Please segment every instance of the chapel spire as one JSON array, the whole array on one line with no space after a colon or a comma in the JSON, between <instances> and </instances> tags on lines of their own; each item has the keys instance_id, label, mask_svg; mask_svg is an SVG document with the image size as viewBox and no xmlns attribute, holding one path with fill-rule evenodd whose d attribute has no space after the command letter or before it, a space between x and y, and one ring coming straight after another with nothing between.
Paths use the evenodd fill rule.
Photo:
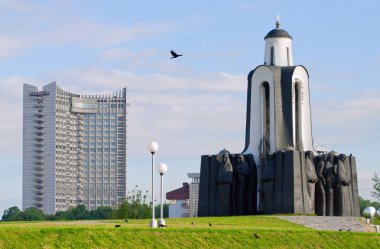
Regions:
<instances>
[{"instance_id":1,"label":"chapel spire","mask_svg":"<svg viewBox=\"0 0 380 249\"><path fill-rule=\"evenodd\" d=\"M280 28L280 17L278 14L276 17L276 28L271 30L264 38L265 42L265 52L264 63L265 65L280 66L293 66L292 49L292 38L286 30Z\"/></svg>"}]
</instances>

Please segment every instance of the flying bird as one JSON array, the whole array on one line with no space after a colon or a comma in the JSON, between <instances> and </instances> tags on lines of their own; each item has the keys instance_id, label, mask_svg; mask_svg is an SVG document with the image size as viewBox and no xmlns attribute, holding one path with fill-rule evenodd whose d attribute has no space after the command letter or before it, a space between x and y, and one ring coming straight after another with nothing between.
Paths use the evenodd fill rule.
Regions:
<instances>
[{"instance_id":1,"label":"flying bird","mask_svg":"<svg viewBox=\"0 0 380 249\"><path fill-rule=\"evenodd\" d=\"M172 56L171 59L176 58L180 56L182 56L182 54L178 54L174 51L172 50L170 51Z\"/></svg>"}]
</instances>

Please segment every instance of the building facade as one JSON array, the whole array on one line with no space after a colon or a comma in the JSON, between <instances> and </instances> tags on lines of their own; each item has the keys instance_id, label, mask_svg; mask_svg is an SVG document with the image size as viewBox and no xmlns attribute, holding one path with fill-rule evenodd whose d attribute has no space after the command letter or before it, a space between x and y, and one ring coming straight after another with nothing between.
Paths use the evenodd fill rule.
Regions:
<instances>
[{"instance_id":1,"label":"building facade","mask_svg":"<svg viewBox=\"0 0 380 249\"><path fill-rule=\"evenodd\" d=\"M191 183L183 183L182 187L166 193L166 199L168 200L169 208L169 218L182 217L197 217L198 209L199 182L200 178L200 173L187 173L188 177L191 178Z\"/></svg>"},{"instance_id":2,"label":"building facade","mask_svg":"<svg viewBox=\"0 0 380 249\"><path fill-rule=\"evenodd\" d=\"M166 193L166 199L168 200L169 208L169 218L186 217L187 217L186 211L188 207L189 203L189 184L186 182L184 182L181 188L176 189Z\"/></svg>"},{"instance_id":3,"label":"building facade","mask_svg":"<svg viewBox=\"0 0 380 249\"><path fill-rule=\"evenodd\" d=\"M91 95L81 96L63 90L54 82L43 87L42 91L33 85L24 84L23 91L23 208L36 207L50 214L83 204L90 210L95 209L100 206L115 206L124 201L126 197L127 175L126 143L127 139L127 112L126 87L116 93L104 95Z\"/></svg>"},{"instance_id":4,"label":"building facade","mask_svg":"<svg viewBox=\"0 0 380 249\"><path fill-rule=\"evenodd\" d=\"M191 179L191 183L189 185L189 201L188 205L186 209L186 216L189 217L197 217L198 209L198 205L199 187L200 177L200 173L187 173L188 177Z\"/></svg>"}]
</instances>

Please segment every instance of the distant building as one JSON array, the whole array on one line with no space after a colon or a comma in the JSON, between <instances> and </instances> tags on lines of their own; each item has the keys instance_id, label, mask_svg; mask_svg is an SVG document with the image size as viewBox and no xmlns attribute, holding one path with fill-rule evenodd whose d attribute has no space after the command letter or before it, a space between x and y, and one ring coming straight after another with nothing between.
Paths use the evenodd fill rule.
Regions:
<instances>
[{"instance_id":1,"label":"distant building","mask_svg":"<svg viewBox=\"0 0 380 249\"><path fill-rule=\"evenodd\" d=\"M44 86L41 92L33 85L24 84L23 91L23 209L34 207L38 208L49 214L59 211L63 211L83 203L90 211L100 206L114 206L124 201L126 197L127 176L126 147L127 132L126 127L126 106L126 88L116 93L104 95L81 96L63 90L54 82Z\"/></svg>"},{"instance_id":2,"label":"distant building","mask_svg":"<svg viewBox=\"0 0 380 249\"><path fill-rule=\"evenodd\" d=\"M190 183L189 190L189 204L187 209L186 210L186 216L191 217L196 217L198 213L198 205L199 187L200 177L200 173L187 173L188 177L192 179L192 182Z\"/></svg>"},{"instance_id":3,"label":"distant building","mask_svg":"<svg viewBox=\"0 0 380 249\"><path fill-rule=\"evenodd\" d=\"M169 200L169 218L182 217L193 217L197 216L198 204L199 183L200 175L199 173L188 173L188 177L192 179L191 183L183 183L182 187L166 193L166 199Z\"/></svg>"},{"instance_id":4,"label":"distant building","mask_svg":"<svg viewBox=\"0 0 380 249\"><path fill-rule=\"evenodd\" d=\"M189 184L185 182L182 187L166 193L166 199L169 200L169 218L182 217L186 217L186 206L188 205L189 201Z\"/></svg>"}]
</instances>

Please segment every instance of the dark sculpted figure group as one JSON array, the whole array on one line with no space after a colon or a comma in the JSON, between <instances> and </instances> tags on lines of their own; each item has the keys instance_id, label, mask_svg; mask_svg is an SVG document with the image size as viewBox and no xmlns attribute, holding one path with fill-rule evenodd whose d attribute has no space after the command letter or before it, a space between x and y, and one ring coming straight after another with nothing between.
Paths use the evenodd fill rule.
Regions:
<instances>
[{"instance_id":1,"label":"dark sculpted figure group","mask_svg":"<svg viewBox=\"0 0 380 249\"><path fill-rule=\"evenodd\" d=\"M315 200L316 214L324 216L340 216L347 215L345 211L346 208L351 206L352 198L350 194L350 187L351 181L350 170L347 166L346 160L347 158L345 154L335 155L329 152L329 154L316 157L316 171L318 176L318 180L316 188L316 198Z\"/></svg>"},{"instance_id":2,"label":"dark sculpted figure group","mask_svg":"<svg viewBox=\"0 0 380 249\"><path fill-rule=\"evenodd\" d=\"M206 155L201 158L201 175L199 191L198 216L216 216L245 215L261 213L270 214L316 214L322 216L360 216L359 206L355 157L332 152L315 156L312 151L298 151L291 148L284 151L278 151L273 154L262 155L260 159L260 165L256 165L253 154L232 154L226 150L222 150L216 155Z\"/></svg>"},{"instance_id":3,"label":"dark sculpted figure group","mask_svg":"<svg viewBox=\"0 0 380 249\"><path fill-rule=\"evenodd\" d=\"M352 175L352 166L349 158L345 155L332 152L325 154L315 156L311 150L306 152L297 152L296 157L300 156L302 158L293 159L294 168L287 168L286 161L283 157L283 153L272 154L266 157L264 166L262 170L261 185L262 209L264 213L276 213L287 212L283 209L284 205L276 206L276 198L280 198L284 199L287 190L276 188L276 184L284 186L290 180L285 177L287 171L293 170L294 182L294 192L295 206L300 206L303 213L310 214L314 213L321 216L354 216L355 202L354 190L351 185L352 179L357 177ZM283 174L276 175L276 170Z\"/></svg>"},{"instance_id":4,"label":"dark sculpted figure group","mask_svg":"<svg viewBox=\"0 0 380 249\"><path fill-rule=\"evenodd\" d=\"M256 202L253 197L256 194L252 191L256 188L252 187L256 184L257 173L255 169L254 161L252 156L246 156L242 154L230 154L230 152L226 150L222 150L216 155L216 159L219 164L216 177L216 204L218 207L216 211L216 215L243 215L252 214L255 209Z\"/></svg>"}]
</instances>

